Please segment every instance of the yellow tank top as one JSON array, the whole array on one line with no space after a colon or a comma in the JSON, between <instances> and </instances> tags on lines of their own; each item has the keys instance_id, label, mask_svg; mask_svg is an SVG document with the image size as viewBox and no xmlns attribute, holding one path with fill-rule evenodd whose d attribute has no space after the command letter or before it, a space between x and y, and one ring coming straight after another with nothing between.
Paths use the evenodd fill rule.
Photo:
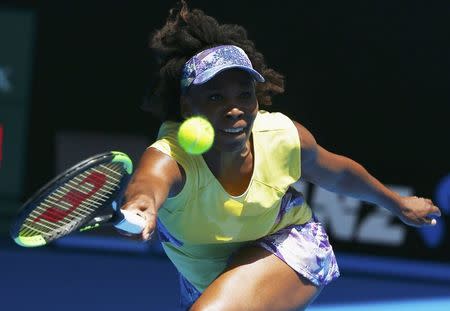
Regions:
<instances>
[{"instance_id":1,"label":"yellow tank top","mask_svg":"<svg viewBox=\"0 0 450 311\"><path fill-rule=\"evenodd\" d=\"M162 124L158 136L158 140L150 146L172 157L184 168L186 175L186 182L181 192L174 197L168 198L158 212L158 230L166 253L181 274L199 290L203 291L225 268L230 254L246 243L259 239L291 224L303 224L312 217L312 212L304 201L298 208L291 208L279 218L281 202L288 188L300 178L300 143L296 127L290 119L281 113L271 113L260 110L256 118L252 130L254 157L253 174L247 189L241 196L230 196L209 169L202 156L188 155L177 143L177 131L179 123L169 121Z\"/></svg>"}]
</instances>

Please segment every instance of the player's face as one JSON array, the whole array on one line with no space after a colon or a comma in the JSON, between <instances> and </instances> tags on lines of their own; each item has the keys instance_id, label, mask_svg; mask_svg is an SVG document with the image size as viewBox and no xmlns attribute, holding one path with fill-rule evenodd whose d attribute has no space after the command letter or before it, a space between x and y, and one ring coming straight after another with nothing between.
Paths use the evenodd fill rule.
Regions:
<instances>
[{"instance_id":1,"label":"player's face","mask_svg":"<svg viewBox=\"0 0 450 311\"><path fill-rule=\"evenodd\" d=\"M199 114L205 116L211 123L215 131L215 139L213 148L220 151L229 152L242 150L246 145L250 138L252 127L258 111L258 104L255 91L255 83L253 79L247 72L237 69L233 69L222 72L209 81L201 85L192 85L184 99L182 99L182 110L185 117Z\"/></svg>"}]
</instances>

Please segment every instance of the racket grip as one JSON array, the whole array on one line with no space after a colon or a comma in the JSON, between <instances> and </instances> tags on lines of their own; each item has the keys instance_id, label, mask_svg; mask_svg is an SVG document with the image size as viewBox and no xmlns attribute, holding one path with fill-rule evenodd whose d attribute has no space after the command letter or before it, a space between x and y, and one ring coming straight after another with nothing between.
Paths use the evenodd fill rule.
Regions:
<instances>
[{"instance_id":1,"label":"racket grip","mask_svg":"<svg viewBox=\"0 0 450 311\"><path fill-rule=\"evenodd\" d=\"M120 210L123 216L123 219L114 225L117 228L124 231L134 234L140 234L143 230L147 224L145 218L144 218L137 214L133 212L125 210Z\"/></svg>"}]
</instances>

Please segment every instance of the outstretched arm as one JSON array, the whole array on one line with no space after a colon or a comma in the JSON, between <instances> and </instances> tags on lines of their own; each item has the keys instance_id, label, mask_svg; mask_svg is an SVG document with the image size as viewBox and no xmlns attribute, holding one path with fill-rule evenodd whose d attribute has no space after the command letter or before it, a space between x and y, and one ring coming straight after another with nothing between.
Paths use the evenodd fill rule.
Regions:
<instances>
[{"instance_id":1,"label":"outstretched arm","mask_svg":"<svg viewBox=\"0 0 450 311\"><path fill-rule=\"evenodd\" d=\"M301 143L301 155L302 177L305 180L330 191L346 195L382 206L386 208L396 215L405 223L413 226L432 225L437 221L430 216L441 216L440 210L429 199L414 197L403 197L387 188L367 171L363 166L352 160L346 157L329 152L319 145L311 133L299 123L294 122L298 131Z\"/></svg>"},{"instance_id":2,"label":"outstretched arm","mask_svg":"<svg viewBox=\"0 0 450 311\"><path fill-rule=\"evenodd\" d=\"M140 159L139 165L134 173L125 193L126 203L120 208L136 212L142 216L147 220L147 224L140 237L145 240L149 239L156 226L156 221L158 209L160 208L168 196L174 196L182 189L184 182L184 177L182 169L175 160L154 148L148 148Z\"/></svg>"}]
</instances>

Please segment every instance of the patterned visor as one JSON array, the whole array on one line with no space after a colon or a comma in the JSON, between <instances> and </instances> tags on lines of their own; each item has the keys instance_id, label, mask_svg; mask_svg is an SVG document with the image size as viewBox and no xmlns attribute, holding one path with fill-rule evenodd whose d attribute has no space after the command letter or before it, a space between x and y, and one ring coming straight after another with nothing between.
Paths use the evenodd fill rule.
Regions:
<instances>
[{"instance_id":1,"label":"patterned visor","mask_svg":"<svg viewBox=\"0 0 450 311\"><path fill-rule=\"evenodd\" d=\"M263 77L260 73L253 69L251 62L245 52L239 47L232 45L222 45L199 52L186 62L183 68L181 80L181 91L183 95L191 84L202 84L208 81L221 72L229 69L236 68L241 69L247 72L258 82L263 82L265 81Z\"/></svg>"}]
</instances>

